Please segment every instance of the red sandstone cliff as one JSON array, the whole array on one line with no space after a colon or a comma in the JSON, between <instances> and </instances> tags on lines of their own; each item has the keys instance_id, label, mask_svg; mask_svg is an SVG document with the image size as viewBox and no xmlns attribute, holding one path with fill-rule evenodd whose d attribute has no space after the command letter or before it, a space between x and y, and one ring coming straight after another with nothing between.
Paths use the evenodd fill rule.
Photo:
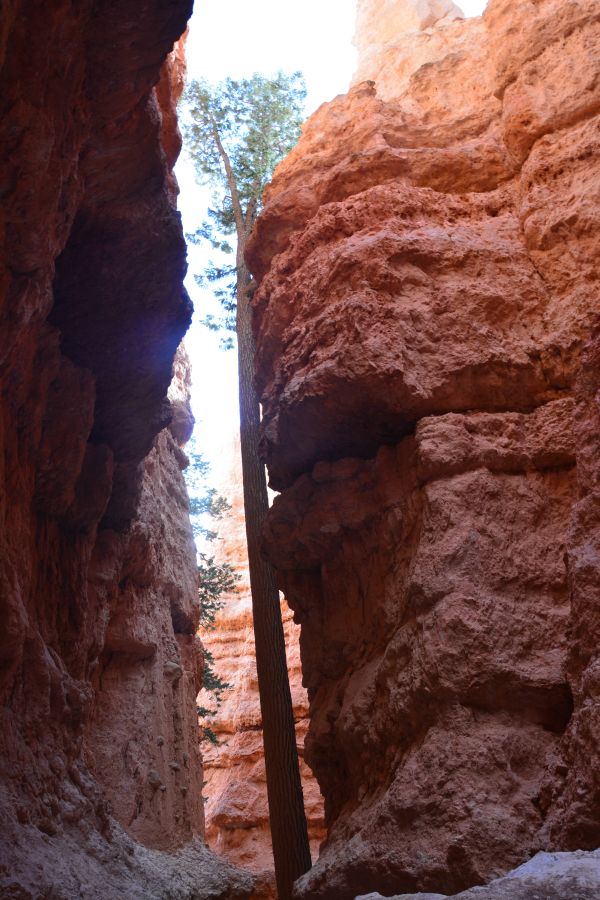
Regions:
<instances>
[{"instance_id":1,"label":"red sandstone cliff","mask_svg":"<svg viewBox=\"0 0 600 900\"><path fill-rule=\"evenodd\" d=\"M224 694L216 716L207 721L219 740L218 746L203 742L206 807L206 835L209 847L233 863L249 869L258 876L254 898L276 897L268 808L260 707L255 656L243 503L239 441L233 439L221 454L221 472L215 472L217 489L230 502L232 509L219 525L217 542L206 549L222 562L228 562L240 577L236 592L224 597L224 608L217 614L215 630L202 633L202 642L213 655L215 672L231 686ZM297 628L287 605L282 599L282 611L298 748L301 758L301 775L313 862L318 856L320 843L324 837L322 799L314 776L302 758L304 741L308 723L308 703L302 680ZM206 705L213 705L208 695Z\"/></svg>"},{"instance_id":2,"label":"red sandstone cliff","mask_svg":"<svg viewBox=\"0 0 600 900\"><path fill-rule=\"evenodd\" d=\"M277 170L249 249L248 259L260 283L254 299L259 378L264 414L264 452L277 497L267 526L266 547L301 628L302 662L311 705L306 754L324 793L328 838L318 863L298 884L298 897L346 900L365 891L460 890L503 874L540 850L592 849L600 844L600 817L597 613L600 586L598 388L598 297L600 156L600 8L595 0L492 0L482 20L446 20L396 40L381 21L362 45L359 75L374 78L324 106L308 121L299 145ZM362 0L362 10L385 17L396 4ZM528 896L513 879L514 897Z\"/></svg>"},{"instance_id":3,"label":"red sandstone cliff","mask_svg":"<svg viewBox=\"0 0 600 900\"><path fill-rule=\"evenodd\" d=\"M203 660L195 634L198 618L194 552L181 469L186 462L178 445L189 436L190 418L185 399L170 404L167 398L174 354L191 316L184 288L185 250L171 170L179 148L174 103L181 84L181 53L166 56L183 31L191 8L188 1L138 3L95 0L38 3L8 0L0 18L0 124L2 155L0 290L0 697L0 893L2 897L117 898L247 896L252 880L212 857L202 842L201 766L195 724L195 699Z\"/></svg>"},{"instance_id":4,"label":"red sandstone cliff","mask_svg":"<svg viewBox=\"0 0 600 900\"><path fill-rule=\"evenodd\" d=\"M312 717L306 752L325 794L329 839L320 861L299 886L300 897L347 898L366 890L458 889L499 875L540 849L595 848L600 842L598 671L600 563L598 245L600 11L595 0L492 0L483 21L422 20L410 39L377 28L364 42L358 77L374 77L313 116L299 147L277 172L250 256L261 283L256 299L259 375L264 395L266 456L282 496L275 503L266 541L302 630L302 655ZM191 548L180 469L189 422L183 401L165 402L174 354L190 314L182 286L184 250L170 169L178 147L165 56L186 25L188 3L7 0L0 21L0 128L3 146L0 278L0 696L0 891L6 897L222 897L247 895L251 882L204 850L193 705L200 672ZM547 896L567 900L579 875L552 874L562 858L544 860ZM479 896L524 898L540 885L529 869L528 884L502 881ZM579 870L597 857L572 857Z\"/></svg>"}]
</instances>

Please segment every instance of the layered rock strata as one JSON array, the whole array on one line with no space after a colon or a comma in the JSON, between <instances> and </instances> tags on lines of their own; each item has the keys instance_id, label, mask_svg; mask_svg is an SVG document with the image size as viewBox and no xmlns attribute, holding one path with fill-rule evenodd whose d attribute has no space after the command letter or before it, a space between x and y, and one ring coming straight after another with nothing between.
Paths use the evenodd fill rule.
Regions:
<instances>
[{"instance_id":1,"label":"layered rock strata","mask_svg":"<svg viewBox=\"0 0 600 900\"><path fill-rule=\"evenodd\" d=\"M364 41L358 72L375 77L323 107L308 121L298 146L277 170L249 248L248 259L259 282L254 301L265 456L276 498L264 542L301 630L302 663L311 706L305 753L324 793L328 838L314 870L298 882L298 897L345 899L369 891L454 893L502 875L540 850L592 849L600 843L595 611L599 588L598 417L597 349L600 173L600 10L593 0L491 0L483 19L447 21L393 41L384 17L411 4L363 1L358 21L381 16Z\"/></svg>"},{"instance_id":2,"label":"layered rock strata","mask_svg":"<svg viewBox=\"0 0 600 900\"><path fill-rule=\"evenodd\" d=\"M185 397L172 405L167 398L174 354L190 319L190 304L183 287L185 250L171 170L179 148L174 105L181 82L181 49L167 56L186 26L190 2L113 3L95 0L38 3L12 0L3 7L0 25L0 117L3 148L0 279L0 692L2 704L0 735L0 894L4 897L246 897L252 880L215 859L202 842L201 766L195 724L195 696L202 670L201 647L195 635L198 617L194 553L181 470L186 461L179 446L191 426Z\"/></svg>"},{"instance_id":3,"label":"layered rock strata","mask_svg":"<svg viewBox=\"0 0 600 900\"><path fill-rule=\"evenodd\" d=\"M228 860L254 872L257 882L253 899L276 897L268 808L260 707L255 656L241 477L239 443L237 439L229 442L221 451L221 472L215 472L217 491L231 503L231 510L218 525L218 540L206 548L221 562L228 562L239 577L236 591L223 597L224 606L217 616L214 630L201 632L203 643L213 656L215 672L230 686L223 694L222 703L215 708L214 697L201 695L201 704L217 710L216 715L206 720L218 740L218 745L203 742L206 837L210 847ZM313 861L318 857L320 843L324 838L322 799L314 775L303 758L304 739L308 725L308 700L303 688L297 627L293 624L291 612L282 598L282 613L305 806Z\"/></svg>"}]
</instances>

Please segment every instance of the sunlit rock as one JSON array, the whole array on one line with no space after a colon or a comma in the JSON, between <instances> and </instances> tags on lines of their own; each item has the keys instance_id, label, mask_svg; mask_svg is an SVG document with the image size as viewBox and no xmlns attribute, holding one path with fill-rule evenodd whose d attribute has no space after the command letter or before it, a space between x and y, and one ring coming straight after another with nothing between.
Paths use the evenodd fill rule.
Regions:
<instances>
[{"instance_id":1,"label":"sunlit rock","mask_svg":"<svg viewBox=\"0 0 600 900\"><path fill-rule=\"evenodd\" d=\"M299 145L277 169L247 252L260 283L254 298L258 382L263 396L263 453L277 496L265 531L265 547L301 627L301 651L311 710L305 752L324 793L328 838L315 867L297 883L298 898L340 900L377 890L382 895L422 892L451 894L500 877L541 850L595 849L600 843L597 595L600 584L598 374L600 142L600 21L596 2L492 0L482 18L400 28L392 24L417 4L363 4L358 22L359 74L350 92L321 107L305 126Z\"/></svg>"}]
</instances>

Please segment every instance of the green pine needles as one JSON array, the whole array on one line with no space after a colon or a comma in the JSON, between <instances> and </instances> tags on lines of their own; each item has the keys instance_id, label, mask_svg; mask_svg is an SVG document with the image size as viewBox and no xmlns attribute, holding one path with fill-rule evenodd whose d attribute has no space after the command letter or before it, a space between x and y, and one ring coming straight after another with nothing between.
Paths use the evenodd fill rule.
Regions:
<instances>
[{"instance_id":1,"label":"green pine needles","mask_svg":"<svg viewBox=\"0 0 600 900\"><path fill-rule=\"evenodd\" d=\"M190 462L185 475L189 497L190 517L194 534L208 542L215 541L217 533L206 525L207 520L220 520L231 508L227 500L206 484L209 469L209 465L192 440L188 455ZM224 607L224 596L236 590L239 578L230 564L216 562L215 557L198 550L198 593L200 601L200 627L209 631L215 628L217 612ZM204 647L204 666L202 687L212 698L212 707L196 706L200 720L207 720L215 716L222 701L222 693L231 686L219 677L214 669L214 658L208 650ZM204 721L200 724L201 738L217 745L219 740L208 722Z\"/></svg>"},{"instance_id":2,"label":"green pine needles","mask_svg":"<svg viewBox=\"0 0 600 900\"><path fill-rule=\"evenodd\" d=\"M294 881L311 867L311 861L298 760L295 731L276 576L271 564L261 555L261 529L269 509L265 470L260 454L260 402L255 381L255 357L251 301L256 287L245 259L247 243L261 205L263 192L278 162L296 145L303 116L304 84L300 73L286 75L280 72L271 78L256 74L249 79L228 79L213 87L204 82L192 82L186 95L189 117L184 129L188 151L195 167L198 181L213 188L213 206L204 225L197 232L196 241L208 241L220 258L205 270L205 276L220 300L225 314L223 322L209 322L209 327L234 329L237 340L240 417L240 437L246 533L269 808L278 897L282 900L291 900Z\"/></svg>"},{"instance_id":3,"label":"green pine needles","mask_svg":"<svg viewBox=\"0 0 600 900\"><path fill-rule=\"evenodd\" d=\"M214 330L224 329L231 334L235 332L237 264L233 261L237 242L248 236L261 207L262 194L277 164L296 145L304 116L303 108L306 90L301 72L286 74L279 72L270 77L256 73L250 78L236 80L228 78L216 85L209 84L206 80L192 81L184 94L183 127L186 149L194 165L198 182L211 186L213 207L208 210L208 218L195 232L186 236L193 243L208 243L218 255L220 261L208 263L202 275L193 276L200 287L209 287L222 306L223 317L206 316L203 324ZM232 337L226 337L222 343L226 348L232 346ZM235 204L231 185L235 185Z\"/></svg>"},{"instance_id":4,"label":"green pine needles","mask_svg":"<svg viewBox=\"0 0 600 900\"><path fill-rule=\"evenodd\" d=\"M186 90L184 102L189 110L184 125L186 144L200 182L211 184L219 204L211 213L204 237L208 237L216 227L222 236L214 242L216 247L222 246L226 236L234 234L236 225L233 205L228 186L228 174L225 170L218 144L222 144L228 155L241 206L255 217L259 210L262 192L276 165L295 146L303 120L303 107L306 91L301 73L286 74L279 72L271 78L255 73L251 78L236 80L229 78L214 86L203 80L191 82Z\"/></svg>"}]
</instances>

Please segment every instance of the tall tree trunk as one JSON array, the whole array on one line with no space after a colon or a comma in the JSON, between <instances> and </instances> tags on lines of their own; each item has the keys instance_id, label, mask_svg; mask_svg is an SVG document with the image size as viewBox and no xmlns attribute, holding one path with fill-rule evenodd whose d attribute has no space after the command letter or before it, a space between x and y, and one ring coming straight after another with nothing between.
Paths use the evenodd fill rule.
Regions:
<instances>
[{"instance_id":1,"label":"tall tree trunk","mask_svg":"<svg viewBox=\"0 0 600 900\"><path fill-rule=\"evenodd\" d=\"M299 768L295 730L278 590L273 569L259 551L262 526L268 511L268 499L265 472L259 453L260 409L254 381L254 350L249 291L250 277L243 261L243 240L238 240L237 317L237 331L239 374L240 435L245 515L253 612L257 670L262 720L270 823L278 894L279 900L291 900L293 882L311 867L311 861Z\"/></svg>"}]
</instances>

